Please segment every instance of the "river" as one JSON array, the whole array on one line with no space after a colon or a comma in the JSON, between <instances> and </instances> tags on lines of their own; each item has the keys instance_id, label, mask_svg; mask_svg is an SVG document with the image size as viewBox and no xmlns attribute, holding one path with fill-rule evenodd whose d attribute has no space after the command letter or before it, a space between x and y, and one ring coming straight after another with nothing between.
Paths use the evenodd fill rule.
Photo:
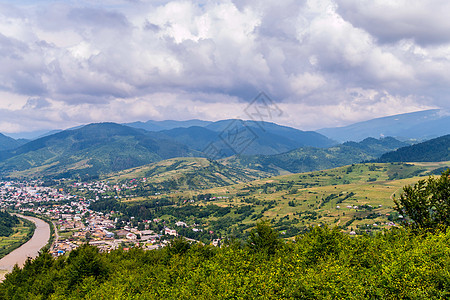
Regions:
<instances>
[{"instance_id":1,"label":"river","mask_svg":"<svg viewBox=\"0 0 450 300\"><path fill-rule=\"evenodd\" d=\"M34 217L25 216L21 215L16 215L22 218L29 220L35 223L36 227L34 234L30 240L1 259L0 260L0 282L3 281L5 274L11 271L16 263L19 267L23 266L28 257L34 258L38 256L39 250L43 248L47 244L50 237L50 229L49 224L42 220Z\"/></svg>"}]
</instances>

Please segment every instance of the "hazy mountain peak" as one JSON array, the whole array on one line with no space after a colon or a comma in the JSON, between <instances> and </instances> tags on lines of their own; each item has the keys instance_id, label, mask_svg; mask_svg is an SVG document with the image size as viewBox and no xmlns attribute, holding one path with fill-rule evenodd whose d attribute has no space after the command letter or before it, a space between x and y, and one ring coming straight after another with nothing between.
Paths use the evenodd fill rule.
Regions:
<instances>
[{"instance_id":1,"label":"hazy mountain peak","mask_svg":"<svg viewBox=\"0 0 450 300\"><path fill-rule=\"evenodd\" d=\"M413 139L422 140L444 135L450 133L450 116L445 112L438 109L427 110L414 112L378 118L352 124L344 127L328 128L324 128L316 131L330 138L341 142L350 141L360 141L368 137L372 137L376 138L388 136L392 136L401 139Z\"/></svg>"}]
</instances>

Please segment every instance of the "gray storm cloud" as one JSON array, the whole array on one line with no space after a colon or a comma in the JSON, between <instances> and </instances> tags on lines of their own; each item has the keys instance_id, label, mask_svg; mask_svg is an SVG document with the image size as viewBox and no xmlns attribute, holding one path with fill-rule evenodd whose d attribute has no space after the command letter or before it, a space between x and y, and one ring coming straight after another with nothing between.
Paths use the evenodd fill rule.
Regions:
<instances>
[{"instance_id":1,"label":"gray storm cloud","mask_svg":"<svg viewBox=\"0 0 450 300\"><path fill-rule=\"evenodd\" d=\"M211 119L241 117L246 104L261 90L265 91L287 111L277 122L307 129L344 124L369 118L430 108L448 106L449 66L449 23L443 16L450 12L450 6L444 1L431 1L433 5L425 5L418 1L406 2L368 1L322 0L318 1L220 1L162 1L147 3L136 1L70 2L58 3L47 1L25 4L0 4L0 131L15 131L33 127L38 130L51 123L61 127L75 125L83 122L202 118ZM32 108L42 113L30 116L26 111ZM45 99L49 105L40 105L36 99Z\"/></svg>"}]
</instances>

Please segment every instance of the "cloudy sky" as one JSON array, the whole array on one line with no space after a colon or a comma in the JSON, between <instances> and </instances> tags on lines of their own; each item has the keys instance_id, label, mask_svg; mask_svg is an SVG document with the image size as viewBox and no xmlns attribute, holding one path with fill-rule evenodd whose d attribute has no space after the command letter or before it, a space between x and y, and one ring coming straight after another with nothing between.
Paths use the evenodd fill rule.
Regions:
<instances>
[{"instance_id":1,"label":"cloudy sky","mask_svg":"<svg viewBox=\"0 0 450 300\"><path fill-rule=\"evenodd\" d=\"M261 90L268 94L283 114L274 115L272 121L302 129L314 129L348 124L377 117L434 108L450 109L450 2L443 0L303 0L146 1L132 0L51 1L47 0L9 1L0 0L0 132L7 133L69 127L85 123L106 121L123 122L172 119L179 120L194 119L215 120L229 118L247 118L244 109Z\"/></svg>"}]
</instances>

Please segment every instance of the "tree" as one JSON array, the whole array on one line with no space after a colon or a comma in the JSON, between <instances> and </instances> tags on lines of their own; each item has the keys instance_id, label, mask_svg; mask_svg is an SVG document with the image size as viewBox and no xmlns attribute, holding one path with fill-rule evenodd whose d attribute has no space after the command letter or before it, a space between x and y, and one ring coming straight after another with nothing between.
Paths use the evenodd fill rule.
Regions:
<instances>
[{"instance_id":1,"label":"tree","mask_svg":"<svg viewBox=\"0 0 450 300\"><path fill-rule=\"evenodd\" d=\"M268 221L261 221L256 224L256 228L251 230L248 238L247 245L252 251L256 252L260 252L270 254L274 254L276 250L281 244L278 238L278 232L273 229L270 225Z\"/></svg>"},{"instance_id":2,"label":"tree","mask_svg":"<svg viewBox=\"0 0 450 300\"><path fill-rule=\"evenodd\" d=\"M450 168L438 178L430 177L426 180L420 180L413 186L405 186L399 200L394 198L395 205L394 209L404 216L406 223L411 227L415 229L433 230L439 227L448 227L450 223Z\"/></svg>"},{"instance_id":3,"label":"tree","mask_svg":"<svg viewBox=\"0 0 450 300\"><path fill-rule=\"evenodd\" d=\"M167 247L170 254L174 255L179 254L183 254L187 252L190 248L191 246L190 242L183 237L181 236L177 236L179 237L175 237L169 244L168 247Z\"/></svg>"},{"instance_id":4,"label":"tree","mask_svg":"<svg viewBox=\"0 0 450 300\"><path fill-rule=\"evenodd\" d=\"M109 269L105 262L101 257L98 248L91 246L87 244L84 244L77 249L71 252L70 253L67 259L68 267L66 272L68 279L68 290L72 289L75 285L79 284L84 278L92 276L100 281L108 276Z\"/></svg>"}]
</instances>

